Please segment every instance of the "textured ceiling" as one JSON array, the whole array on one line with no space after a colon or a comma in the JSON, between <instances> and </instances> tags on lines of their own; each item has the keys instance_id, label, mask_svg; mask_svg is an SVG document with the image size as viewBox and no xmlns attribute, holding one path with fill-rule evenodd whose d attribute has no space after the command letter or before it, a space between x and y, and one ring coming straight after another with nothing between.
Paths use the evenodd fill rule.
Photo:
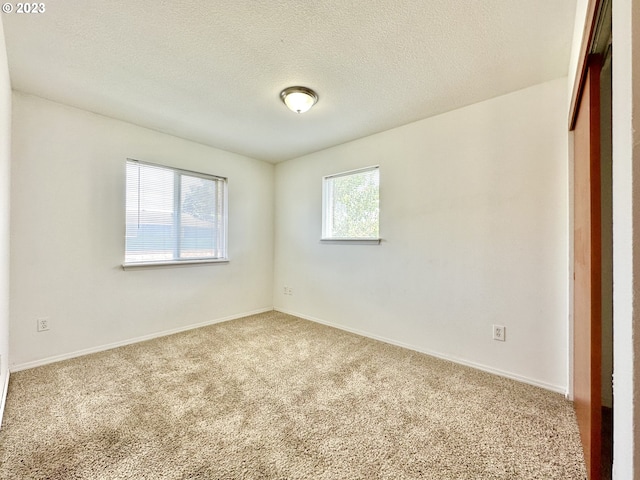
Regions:
<instances>
[{"instance_id":1,"label":"textured ceiling","mask_svg":"<svg viewBox=\"0 0 640 480\"><path fill-rule=\"evenodd\" d=\"M238 153L275 163L566 75L568 67L576 0L254 0L176 1L56 0L46 2L45 14L3 14L12 88ZM291 85L305 85L317 91L320 102L307 114L297 115L286 109L279 99L279 91Z\"/></svg>"}]
</instances>

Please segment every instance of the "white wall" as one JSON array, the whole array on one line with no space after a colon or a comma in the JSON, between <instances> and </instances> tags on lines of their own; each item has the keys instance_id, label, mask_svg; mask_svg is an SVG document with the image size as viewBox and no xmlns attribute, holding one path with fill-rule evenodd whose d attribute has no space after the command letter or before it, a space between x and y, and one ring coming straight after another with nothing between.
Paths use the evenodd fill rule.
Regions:
<instances>
[{"instance_id":1,"label":"white wall","mask_svg":"<svg viewBox=\"0 0 640 480\"><path fill-rule=\"evenodd\" d=\"M468 363L563 392L567 389L567 187L566 78L556 80L290 161L276 166L276 233L274 303L277 309ZM325 175L376 164L381 166L381 245L321 245L321 178ZM507 326L506 343L491 340L493 323ZM293 287L293 296L282 295L283 285Z\"/></svg>"},{"instance_id":2,"label":"white wall","mask_svg":"<svg viewBox=\"0 0 640 480\"><path fill-rule=\"evenodd\" d=\"M612 3L613 15L613 130L613 189L614 307L614 457L613 478L617 480L627 480L640 478L640 369L638 365L640 353L640 270L640 148L640 2L629 0L616 0Z\"/></svg>"},{"instance_id":3,"label":"white wall","mask_svg":"<svg viewBox=\"0 0 640 480\"><path fill-rule=\"evenodd\" d=\"M11 286L11 362L15 369L31 366L42 360L210 321L218 320L272 307L273 255L273 199L274 169L272 165L34 97L13 92L13 122ZM229 178L229 264L122 270L124 242L125 161L127 157L224 176ZM51 329L47 332L36 333L36 319L42 316L50 317Z\"/></svg>"},{"instance_id":4,"label":"white wall","mask_svg":"<svg viewBox=\"0 0 640 480\"><path fill-rule=\"evenodd\" d=\"M9 257L10 189L11 107L11 90L2 21L0 17L0 421L2 416L2 407L6 393L5 388L8 379L9 349L9 282L10 264Z\"/></svg>"}]
</instances>

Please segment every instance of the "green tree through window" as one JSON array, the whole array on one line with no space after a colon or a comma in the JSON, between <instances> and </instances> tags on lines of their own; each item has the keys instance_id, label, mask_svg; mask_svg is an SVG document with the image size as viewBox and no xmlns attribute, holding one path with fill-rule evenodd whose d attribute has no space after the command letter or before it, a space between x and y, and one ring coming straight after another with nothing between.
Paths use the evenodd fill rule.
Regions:
<instances>
[{"instance_id":1,"label":"green tree through window","mask_svg":"<svg viewBox=\"0 0 640 480\"><path fill-rule=\"evenodd\" d=\"M325 177L324 182L324 220L323 237L336 239L343 238L359 239L366 238L372 239L379 237L379 171L378 166L352 172Z\"/></svg>"}]
</instances>

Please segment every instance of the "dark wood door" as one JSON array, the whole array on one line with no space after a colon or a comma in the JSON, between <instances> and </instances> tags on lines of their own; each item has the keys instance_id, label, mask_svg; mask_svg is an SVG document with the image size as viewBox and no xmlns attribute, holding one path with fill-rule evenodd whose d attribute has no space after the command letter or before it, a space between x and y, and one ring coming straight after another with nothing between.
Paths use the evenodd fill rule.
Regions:
<instances>
[{"instance_id":1,"label":"dark wood door","mask_svg":"<svg viewBox=\"0 0 640 480\"><path fill-rule=\"evenodd\" d=\"M574 135L574 276L574 401L589 480L600 480L601 445L601 272L600 123L600 79L601 57L592 54L588 59L585 81L578 103Z\"/></svg>"}]
</instances>

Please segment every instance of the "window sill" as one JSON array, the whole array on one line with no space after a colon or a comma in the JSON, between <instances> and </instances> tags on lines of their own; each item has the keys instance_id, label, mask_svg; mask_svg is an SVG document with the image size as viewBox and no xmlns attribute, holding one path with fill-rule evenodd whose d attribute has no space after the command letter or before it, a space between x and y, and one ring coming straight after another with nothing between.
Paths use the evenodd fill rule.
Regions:
<instances>
[{"instance_id":1,"label":"window sill","mask_svg":"<svg viewBox=\"0 0 640 480\"><path fill-rule=\"evenodd\" d=\"M381 243L381 238L321 238L320 241L321 243L332 244L351 244L372 245L376 245Z\"/></svg>"},{"instance_id":2,"label":"window sill","mask_svg":"<svg viewBox=\"0 0 640 480\"><path fill-rule=\"evenodd\" d=\"M165 267L187 266L211 264L225 264L229 263L229 259L196 259L192 260L175 260L167 261L145 262L134 262L122 264L123 270L144 268Z\"/></svg>"}]
</instances>

